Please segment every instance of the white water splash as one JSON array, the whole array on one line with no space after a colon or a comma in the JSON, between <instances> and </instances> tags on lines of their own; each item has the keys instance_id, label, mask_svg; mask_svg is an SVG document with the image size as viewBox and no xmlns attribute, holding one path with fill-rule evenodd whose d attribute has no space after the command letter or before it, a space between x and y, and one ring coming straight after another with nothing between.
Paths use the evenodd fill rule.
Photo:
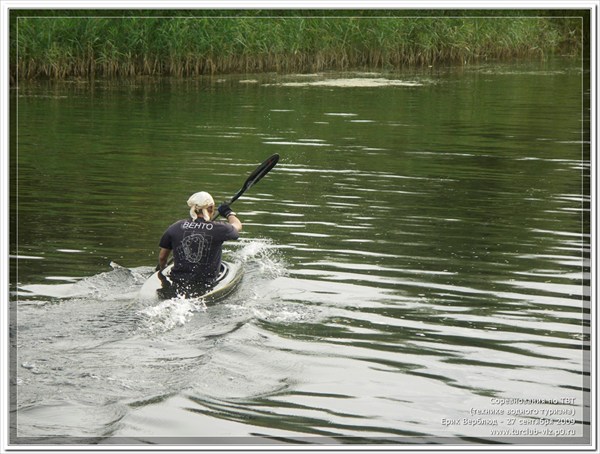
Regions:
<instances>
[{"instance_id":1,"label":"white water splash","mask_svg":"<svg viewBox=\"0 0 600 454\"><path fill-rule=\"evenodd\" d=\"M286 264L281 256L280 249L272 240L261 238L259 239L254 239L248 242L241 242L241 248L234 254L236 261L239 261L249 268L256 266L260 274L265 276L270 279L287 275Z\"/></svg>"},{"instance_id":2,"label":"white water splash","mask_svg":"<svg viewBox=\"0 0 600 454\"><path fill-rule=\"evenodd\" d=\"M206 305L202 299L195 298L191 299L187 299L183 297L177 297L171 299L165 300L154 306L143 309L139 312L144 319L144 328L151 333L158 333L168 331L178 326L183 326L191 317L195 312L206 312Z\"/></svg>"}]
</instances>

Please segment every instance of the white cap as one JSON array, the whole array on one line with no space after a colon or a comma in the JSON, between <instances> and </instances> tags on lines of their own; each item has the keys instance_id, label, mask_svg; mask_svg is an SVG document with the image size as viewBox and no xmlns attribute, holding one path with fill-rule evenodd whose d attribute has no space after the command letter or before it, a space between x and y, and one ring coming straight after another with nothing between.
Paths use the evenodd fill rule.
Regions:
<instances>
[{"instance_id":1,"label":"white cap","mask_svg":"<svg viewBox=\"0 0 600 454\"><path fill-rule=\"evenodd\" d=\"M212 205L214 206L214 201L212 197L209 193L202 191L194 194L188 199L187 203L190 208L190 215L194 221L198 216L197 212L202 212L205 221L210 221L210 216L208 212L207 208Z\"/></svg>"}]
</instances>

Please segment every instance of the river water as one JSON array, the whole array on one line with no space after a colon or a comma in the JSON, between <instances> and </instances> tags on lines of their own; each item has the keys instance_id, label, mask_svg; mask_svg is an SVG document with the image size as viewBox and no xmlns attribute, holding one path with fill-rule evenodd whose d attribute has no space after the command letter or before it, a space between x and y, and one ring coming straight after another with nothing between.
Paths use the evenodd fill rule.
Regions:
<instances>
[{"instance_id":1,"label":"river water","mask_svg":"<svg viewBox=\"0 0 600 454\"><path fill-rule=\"evenodd\" d=\"M73 81L58 83L22 83L12 93L14 129L11 166L11 442L21 444L103 443L121 445L155 443L167 445L374 444L452 443L581 444L589 440L589 143L585 80L580 62L570 60L439 68L407 72L230 76L189 80ZM181 299L150 303L139 298L138 291L157 263L158 240L168 225L186 216L188 195L206 189L220 202L235 194L254 167L274 152L282 156L277 167L233 205L245 227L240 241L226 244L225 258L244 264L245 275L234 293L216 305Z\"/></svg>"}]
</instances>

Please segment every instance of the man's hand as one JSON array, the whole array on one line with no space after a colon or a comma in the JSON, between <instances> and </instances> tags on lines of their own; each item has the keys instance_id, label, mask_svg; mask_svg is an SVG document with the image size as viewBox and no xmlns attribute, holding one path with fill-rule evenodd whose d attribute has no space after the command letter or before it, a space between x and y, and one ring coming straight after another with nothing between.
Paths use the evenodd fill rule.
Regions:
<instances>
[{"instance_id":1,"label":"man's hand","mask_svg":"<svg viewBox=\"0 0 600 454\"><path fill-rule=\"evenodd\" d=\"M227 219L227 217L233 213L233 212L229 205L225 203L223 203L218 206L218 211L220 215L226 219Z\"/></svg>"},{"instance_id":2,"label":"man's hand","mask_svg":"<svg viewBox=\"0 0 600 454\"><path fill-rule=\"evenodd\" d=\"M237 215L233 212L228 204L223 203L217 208L220 215L227 219L227 220L238 232L242 230L242 225L241 221L237 217Z\"/></svg>"}]
</instances>

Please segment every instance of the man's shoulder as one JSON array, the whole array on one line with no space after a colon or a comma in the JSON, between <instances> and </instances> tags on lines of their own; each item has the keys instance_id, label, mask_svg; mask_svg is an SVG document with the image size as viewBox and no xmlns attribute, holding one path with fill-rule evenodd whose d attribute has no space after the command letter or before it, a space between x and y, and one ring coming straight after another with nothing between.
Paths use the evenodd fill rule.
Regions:
<instances>
[{"instance_id":1,"label":"man's shoulder","mask_svg":"<svg viewBox=\"0 0 600 454\"><path fill-rule=\"evenodd\" d=\"M167 229L167 231L171 231L177 229L181 229L182 225L186 222L189 222L189 220L183 219L176 221L170 225Z\"/></svg>"},{"instance_id":2,"label":"man's shoulder","mask_svg":"<svg viewBox=\"0 0 600 454\"><path fill-rule=\"evenodd\" d=\"M224 221L211 221L214 226L218 226L220 228L227 228L231 225L230 224Z\"/></svg>"},{"instance_id":3,"label":"man's shoulder","mask_svg":"<svg viewBox=\"0 0 600 454\"><path fill-rule=\"evenodd\" d=\"M237 231L231 224L224 222L214 222L215 228L221 234L229 239L236 239L240 236L239 235Z\"/></svg>"},{"instance_id":4,"label":"man's shoulder","mask_svg":"<svg viewBox=\"0 0 600 454\"><path fill-rule=\"evenodd\" d=\"M220 221L213 221L213 226L214 224L215 228L221 229L225 231L229 231L229 230L233 229L233 226L230 224L226 222Z\"/></svg>"}]
</instances>

